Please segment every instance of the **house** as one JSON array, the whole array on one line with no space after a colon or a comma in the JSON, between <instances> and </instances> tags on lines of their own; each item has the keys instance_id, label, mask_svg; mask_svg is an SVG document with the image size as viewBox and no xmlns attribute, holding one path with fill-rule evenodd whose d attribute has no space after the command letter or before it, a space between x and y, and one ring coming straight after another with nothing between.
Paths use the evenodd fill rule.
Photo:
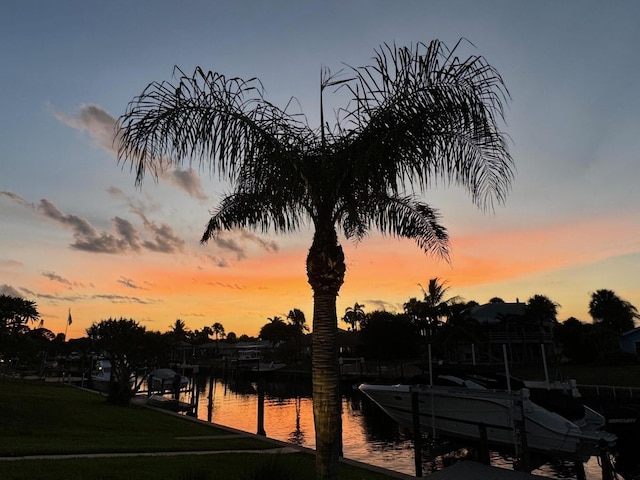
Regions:
<instances>
[{"instance_id":1,"label":"house","mask_svg":"<svg viewBox=\"0 0 640 480\"><path fill-rule=\"evenodd\" d=\"M517 302L496 302L477 306L471 309L469 316L480 324L486 344L480 347L481 352L486 356L489 362L503 360L503 345L507 347L508 360L513 363L542 365L543 351L546 358L553 358L554 353L553 340L553 328L558 321L551 318L540 321L529 318L526 314L526 303Z\"/></svg>"},{"instance_id":2,"label":"house","mask_svg":"<svg viewBox=\"0 0 640 480\"><path fill-rule=\"evenodd\" d=\"M633 355L640 356L640 328L635 328L621 334L619 340L620 347L623 352L629 354Z\"/></svg>"}]
</instances>

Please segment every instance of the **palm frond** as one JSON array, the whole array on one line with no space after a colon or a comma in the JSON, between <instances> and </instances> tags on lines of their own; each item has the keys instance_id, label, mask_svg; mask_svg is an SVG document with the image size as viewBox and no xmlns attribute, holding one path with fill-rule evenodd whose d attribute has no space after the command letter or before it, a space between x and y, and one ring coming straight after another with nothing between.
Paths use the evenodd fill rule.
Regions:
<instances>
[{"instance_id":1,"label":"palm frond","mask_svg":"<svg viewBox=\"0 0 640 480\"><path fill-rule=\"evenodd\" d=\"M200 167L207 165L221 175L233 178L238 168L247 162L268 159L279 162L299 155L316 142L315 134L299 116L287 114L263 99L261 83L255 79L244 80L198 69L189 77L176 67L179 79L175 85L169 82L154 82L130 102L126 112L118 121L118 159L131 163L131 168L136 170L136 182L140 183L148 169L154 175L167 166L197 161Z\"/></svg>"},{"instance_id":2,"label":"palm frond","mask_svg":"<svg viewBox=\"0 0 640 480\"><path fill-rule=\"evenodd\" d=\"M345 214L342 222L343 232L347 238L354 238L358 240L374 227L385 235L415 240L418 245L425 253L430 254L442 259L449 260L449 248L448 235L445 227L440 224L440 216L436 210L410 196L387 195L383 193L371 196L367 202L360 204L360 208L356 211L345 210Z\"/></svg>"},{"instance_id":3,"label":"palm frond","mask_svg":"<svg viewBox=\"0 0 640 480\"><path fill-rule=\"evenodd\" d=\"M378 180L396 192L401 191L407 181L424 190L441 179L454 182L467 188L476 204L482 208L492 208L495 202L502 203L508 192L513 175L513 163L507 148L505 137L498 128L498 121L503 120L504 106L508 93L498 72L479 56L472 56L463 61L456 54L460 42L451 51L437 40L427 45L420 43L413 47L398 48L386 45L377 51L374 65L352 69L357 78L354 82L346 84L354 98L350 107L343 111L343 121L351 125L350 143L345 146L346 154L361 170L376 170Z\"/></svg>"},{"instance_id":4,"label":"palm frond","mask_svg":"<svg viewBox=\"0 0 640 480\"><path fill-rule=\"evenodd\" d=\"M259 193L249 193L245 192L227 195L213 212L200 241L205 243L222 231L237 228L243 228L260 231L265 234L273 230L277 233L285 233L298 230L305 221L304 211L296 204L292 204L285 198L277 196L269 197Z\"/></svg>"}]
</instances>

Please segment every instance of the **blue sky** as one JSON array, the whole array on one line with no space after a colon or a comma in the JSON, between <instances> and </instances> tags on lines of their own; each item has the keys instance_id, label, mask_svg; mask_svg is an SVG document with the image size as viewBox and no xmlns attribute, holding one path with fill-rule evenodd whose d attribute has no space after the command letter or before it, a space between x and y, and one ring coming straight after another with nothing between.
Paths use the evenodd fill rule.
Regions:
<instances>
[{"instance_id":1,"label":"blue sky","mask_svg":"<svg viewBox=\"0 0 640 480\"><path fill-rule=\"evenodd\" d=\"M313 126L318 122L318 79L322 65L338 71L344 63L355 66L368 64L376 47L385 42L401 45L438 38L452 47L460 37L472 42L463 52L483 56L500 71L511 94L504 127L518 171L506 204L491 213L479 212L460 189L443 189L432 192L426 199L441 211L452 238L453 262L449 267L424 258L413 244L371 237L356 247L346 244L349 271L337 312L356 302L397 310L409 297L421 294L418 285L437 275L450 283L451 294L483 302L494 296L525 301L534 294L545 294L561 305L559 319L575 316L586 321L590 292L608 287L639 308L640 195L638 61L640 6L636 1L599 2L581 1L283 1L12 2L4 5L0 21L1 76L0 89L0 290L35 299L49 329L61 331L68 307L74 311L73 334L80 335L90 323L111 316L132 317L160 331L180 317L193 329L221 320L228 330L255 334L268 317L301 307L311 321L310 294L303 267L309 232L292 238L230 234L226 241L204 247L197 244L201 230L224 187L206 175L165 175L157 185L149 181L136 190L131 173L117 165L109 136L114 120L126 110L127 103L151 81L171 80L174 64L191 73L196 65L232 76L261 78L269 100L282 107L294 96ZM140 250L118 250L116 234L126 227L140 235ZM166 278L189 279L191 290L160 286Z\"/></svg>"}]
</instances>

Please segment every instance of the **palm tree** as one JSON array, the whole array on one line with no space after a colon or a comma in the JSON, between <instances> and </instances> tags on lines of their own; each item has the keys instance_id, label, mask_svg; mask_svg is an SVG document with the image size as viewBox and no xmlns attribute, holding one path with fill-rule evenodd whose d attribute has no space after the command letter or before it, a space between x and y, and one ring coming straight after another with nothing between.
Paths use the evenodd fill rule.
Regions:
<instances>
[{"instance_id":1,"label":"palm tree","mask_svg":"<svg viewBox=\"0 0 640 480\"><path fill-rule=\"evenodd\" d=\"M594 321L594 323L600 324L620 333L633 329L635 320L640 318L637 308L629 302L620 298L615 292L605 289L601 289L592 293L589 305L589 313Z\"/></svg>"},{"instance_id":2,"label":"palm tree","mask_svg":"<svg viewBox=\"0 0 640 480\"><path fill-rule=\"evenodd\" d=\"M201 239L205 243L227 229L249 228L267 233L293 233L312 224L313 238L306 262L308 280L313 293L313 399L316 436L316 474L318 479L336 479L341 448L341 424L336 337L337 329L336 298L343 283L346 269L344 254L338 240L338 230L348 239L361 240L373 229L392 236L413 239L428 254L448 259L448 236L437 211L418 197L438 180L467 188L475 204L484 210L504 201L512 180L513 167L499 123L508 93L498 72L479 55L460 59L461 41L451 50L437 40L408 47L385 45L377 50L372 66L348 67L349 75L332 75L326 67L320 71L320 127L313 129L303 116L280 109L265 100L261 83L257 79L243 80L196 68L191 76L176 68L176 82L152 82L130 104L118 124L118 159L129 163L139 185L148 171L156 178L163 167L197 163L231 182L232 190L214 210ZM352 101L337 111L333 126L325 121L323 103L326 89L345 89Z\"/></svg>"},{"instance_id":3,"label":"palm tree","mask_svg":"<svg viewBox=\"0 0 640 480\"><path fill-rule=\"evenodd\" d=\"M217 322L215 322L211 327L211 331L215 336L216 342L218 341L219 337L225 338L225 331L224 327L221 323Z\"/></svg>"},{"instance_id":4,"label":"palm tree","mask_svg":"<svg viewBox=\"0 0 640 480\"><path fill-rule=\"evenodd\" d=\"M219 337L223 337L224 339L225 334L225 330L223 325L219 322L215 322L211 327L212 332L215 336L216 344L216 356L219 352Z\"/></svg>"},{"instance_id":5,"label":"palm tree","mask_svg":"<svg viewBox=\"0 0 640 480\"><path fill-rule=\"evenodd\" d=\"M427 325L426 325L428 336L433 336L441 323L441 318L447 315L448 311L448 307L450 304L460 300L457 296L445 300L445 295L449 289L445 282L436 277L429 280L428 286L426 289L420 285L423 293L423 308Z\"/></svg>"},{"instance_id":6,"label":"palm tree","mask_svg":"<svg viewBox=\"0 0 640 480\"><path fill-rule=\"evenodd\" d=\"M366 305L361 305L356 302L353 307L348 307L345 309L345 313L342 319L345 322L350 325L350 329L353 331L357 330L359 324L365 319L366 315L363 309Z\"/></svg>"},{"instance_id":7,"label":"palm tree","mask_svg":"<svg viewBox=\"0 0 640 480\"><path fill-rule=\"evenodd\" d=\"M306 319L304 313L299 308L295 308L290 310L286 317L295 328L301 335L305 333L303 332L309 331L309 327L306 324Z\"/></svg>"},{"instance_id":8,"label":"palm tree","mask_svg":"<svg viewBox=\"0 0 640 480\"><path fill-rule=\"evenodd\" d=\"M169 326L172 334L176 341L179 343L187 338L189 332L184 321L180 319L176 319L174 323Z\"/></svg>"}]
</instances>

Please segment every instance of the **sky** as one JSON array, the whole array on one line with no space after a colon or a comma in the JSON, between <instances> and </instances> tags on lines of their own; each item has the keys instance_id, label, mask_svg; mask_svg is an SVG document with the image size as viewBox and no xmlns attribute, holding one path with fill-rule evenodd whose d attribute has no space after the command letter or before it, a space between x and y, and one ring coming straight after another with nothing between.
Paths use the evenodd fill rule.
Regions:
<instances>
[{"instance_id":1,"label":"sky","mask_svg":"<svg viewBox=\"0 0 640 480\"><path fill-rule=\"evenodd\" d=\"M558 320L574 317L589 322L588 305L592 292L608 288L640 309L640 91L639 87L640 2L480 0L198 1L149 0L100 2L31 0L4 3L0 22L0 292L35 301L48 330L80 338L91 324L107 318L132 318L150 330L166 331L179 318L193 331L219 321L229 333L256 335L269 318L299 307L312 321L312 294L306 279L305 260L312 236L311 230L285 236L234 230L205 245L198 243L210 213L229 187L197 169L166 171L156 183L149 177L137 188L128 166L118 163L113 143L113 127L129 102L153 81L172 80L174 65L189 73L197 66L233 77L261 79L269 101L283 108L294 97L312 126L318 124L320 70L369 65L377 47L385 43L401 46L438 39L451 46L464 37L464 55L481 55L500 72L510 94L503 129L517 170L506 203L488 212L476 209L465 190L443 186L426 193L424 199L439 211L451 237L451 263L426 257L415 243L371 234L358 244L342 239L348 271L338 301L338 316L358 301L366 310L400 311L407 299L423 296L420 287L436 276L448 284L448 295L484 303L493 297L524 302L539 293L559 304ZM327 98L328 106L340 106L339 98Z\"/></svg>"}]
</instances>

